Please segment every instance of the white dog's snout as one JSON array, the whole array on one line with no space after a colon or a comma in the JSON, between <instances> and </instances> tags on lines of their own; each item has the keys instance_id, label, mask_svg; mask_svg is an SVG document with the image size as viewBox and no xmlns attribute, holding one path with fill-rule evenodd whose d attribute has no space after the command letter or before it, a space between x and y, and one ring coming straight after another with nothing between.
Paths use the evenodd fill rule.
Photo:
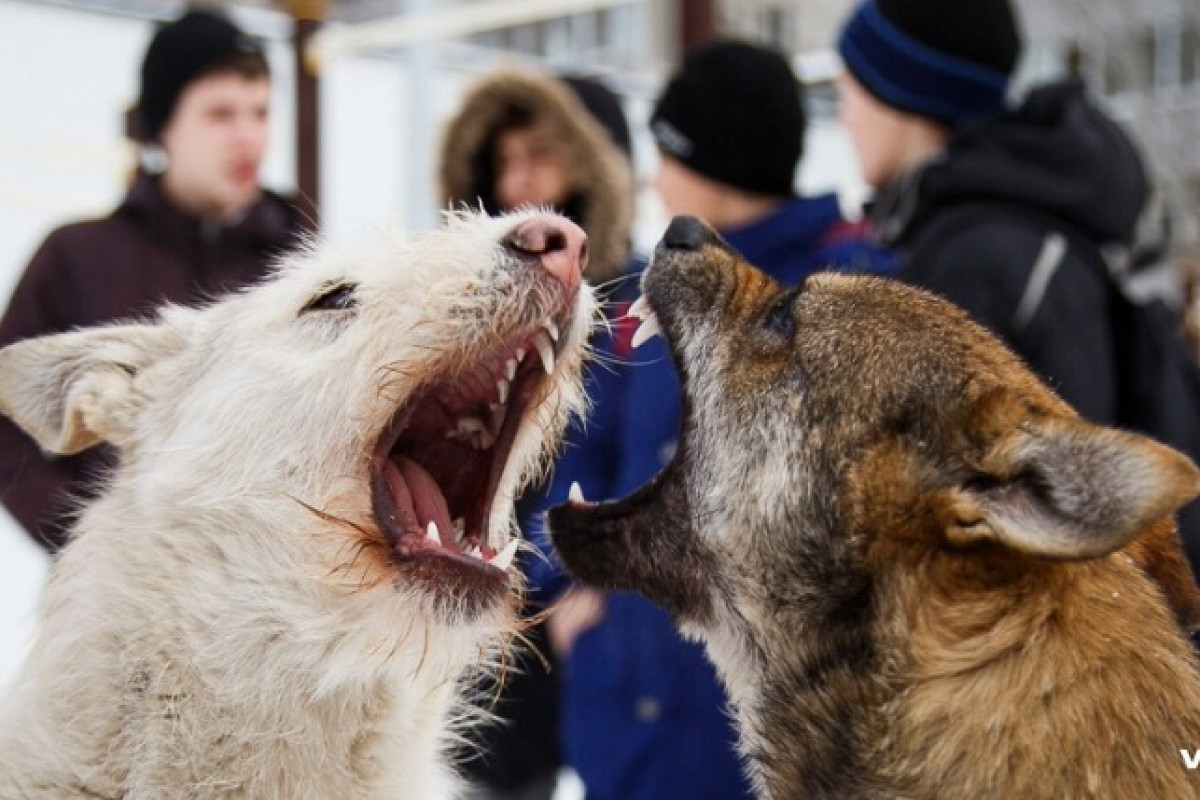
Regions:
<instances>
[{"instance_id":1,"label":"white dog's snout","mask_svg":"<svg viewBox=\"0 0 1200 800\"><path fill-rule=\"evenodd\" d=\"M544 215L528 220L510 232L504 241L505 246L521 255L536 258L554 278L561 282L569 292L574 291L580 283L587 259L587 235L578 225L563 217L552 215Z\"/></svg>"}]
</instances>

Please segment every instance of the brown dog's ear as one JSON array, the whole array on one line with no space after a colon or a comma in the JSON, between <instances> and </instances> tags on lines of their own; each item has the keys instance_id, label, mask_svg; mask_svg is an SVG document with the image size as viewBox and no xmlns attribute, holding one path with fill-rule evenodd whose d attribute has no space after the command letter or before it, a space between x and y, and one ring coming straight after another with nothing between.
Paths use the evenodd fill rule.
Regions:
<instances>
[{"instance_id":1,"label":"brown dog's ear","mask_svg":"<svg viewBox=\"0 0 1200 800\"><path fill-rule=\"evenodd\" d=\"M990 540L1033 556L1052 559L1088 559L1116 551L1200 493L1200 474L1190 460L1175 450L1143 436L1092 425L1076 418L1018 413L1019 423L991 438L977 467L978 474L956 492L954 520L946 534L951 543L964 545ZM1013 419L1011 408L1004 416Z\"/></svg>"},{"instance_id":2,"label":"brown dog's ear","mask_svg":"<svg viewBox=\"0 0 1200 800\"><path fill-rule=\"evenodd\" d=\"M139 372L154 361L181 348L185 337L177 327L164 323L110 326L23 340L0 350L0 411L33 437L44 450L58 454L73 454L105 441L121 446L132 437L136 412L142 401L134 382Z\"/></svg>"}]
</instances>

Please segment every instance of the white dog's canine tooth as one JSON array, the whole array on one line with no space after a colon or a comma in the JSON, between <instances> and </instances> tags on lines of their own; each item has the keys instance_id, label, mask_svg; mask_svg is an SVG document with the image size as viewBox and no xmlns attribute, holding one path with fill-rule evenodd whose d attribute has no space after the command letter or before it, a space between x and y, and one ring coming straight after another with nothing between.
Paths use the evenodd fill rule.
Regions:
<instances>
[{"instance_id":1,"label":"white dog's canine tooth","mask_svg":"<svg viewBox=\"0 0 1200 800\"><path fill-rule=\"evenodd\" d=\"M504 548L491 559L490 563L499 569L507 571L511 564L514 556L518 548L518 540L514 536Z\"/></svg>"},{"instance_id":2,"label":"white dog's canine tooth","mask_svg":"<svg viewBox=\"0 0 1200 800\"><path fill-rule=\"evenodd\" d=\"M524 348L517 348L515 352L515 358L518 364L522 362L526 356L527 352Z\"/></svg>"},{"instance_id":3,"label":"white dog's canine tooth","mask_svg":"<svg viewBox=\"0 0 1200 800\"><path fill-rule=\"evenodd\" d=\"M510 381L514 380L518 366L518 362L517 359L511 358L506 363L505 368L505 372L507 380Z\"/></svg>"},{"instance_id":4,"label":"white dog's canine tooth","mask_svg":"<svg viewBox=\"0 0 1200 800\"><path fill-rule=\"evenodd\" d=\"M636 349L655 336L661 334L661 328L657 316L651 311L643 320L634 334L631 344L632 348Z\"/></svg>"},{"instance_id":5,"label":"white dog's canine tooth","mask_svg":"<svg viewBox=\"0 0 1200 800\"><path fill-rule=\"evenodd\" d=\"M508 380L499 380L496 382L496 386L498 393L499 401L501 404L505 403L508 397L510 385Z\"/></svg>"},{"instance_id":6,"label":"white dog's canine tooth","mask_svg":"<svg viewBox=\"0 0 1200 800\"><path fill-rule=\"evenodd\" d=\"M574 503L582 503L586 502L583 492L580 485L577 481L571 483L569 490L568 497L569 502Z\"/></svg>"},{"instance_id":7,"label":"white dog's canine tooth","mask_svg":"<svg viewBox=\"0 0 1200 800\"><path fill-rule=\"evenodd\" d=\"M544 370L547 375L553 374L555 362L553 342L552 344L548 334L540 330L534 341L537 350L540 356Z\"/></svg>"},{"instance_id":8,"label":"white dog's canine tooth","mask_svg":"<svg viewBox=\"0 0 1200 800\"><path fill-rule=\"evenodd\" d=\"M645 295L639 295L638 299L630 306L625 317L633 317L639 319L645 319L647 315L654 313L650 306L648 301Z\"/></svg>"},{"instance_id":9,"label":"white dog's canine tooth","mask_svg":"<svg viewBox=\"0 0 1200 800\"><path fill-rule=\"evenodd\" d=\"M436 545L440 546L441 542L439 529L435 521L431 519L428 523L426 533L426 540Z\"/></svg>"},{"instance_id":10,"label":"white dog's canine tooth","mask_svg":"<svg viewBox=\"0 0 1200 800\"><path fill-rule=\"evenodd\" d=\"M492 408L492 413L490 421L491 428L491 432L494 437L498 437L501 429L506 419L507 411L507 405L499 404Z\"/></svg>"},{"instance_id":11,"label":"white dog's canine tooth","mask_svg":"<svg viewBox=\"0 0 1200 800\"><path fill-rule=\"evenodd\" d=\"M557 325L553 320L547 319L542 324L543 327L547 332L553 342L557 343L559 339L560 335Z\"/></svg>"}]
</instances>

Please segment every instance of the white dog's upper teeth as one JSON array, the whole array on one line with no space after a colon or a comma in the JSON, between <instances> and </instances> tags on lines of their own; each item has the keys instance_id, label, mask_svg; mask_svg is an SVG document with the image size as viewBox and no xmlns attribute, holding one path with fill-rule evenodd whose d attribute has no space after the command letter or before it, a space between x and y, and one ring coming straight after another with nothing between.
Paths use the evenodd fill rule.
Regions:
<instances>
[{"instance_id":1,"label":"white dog's upper teeth","mask_svg":"<svg viewBox=\"0 0 1200 800\"><path fill-rule=\"evenodd\" d=\"M508 397L510 386L509 380L497 380L496 385L498 393L499 403L504 404Z\"/></svg>"},{"instance_id":2,"label":"white dog's upper teeth","mask_svg":"<svg viewBox=\"0 0 1200 800\"><path fill-rule=\"evenodd\" d=\"M553 342L558 342L560 335L557 325L553 320L548 319L542 322L542 326L547 332Z\"/></svg>"},{"instance_id":3,"label":"white dog's upper teeth","mask_svg":"<svg viewBox=\"0 0 1200 800\"><path fill-rule=\"evenodd\" d=\"M586 502L583 492L579 483L576 481L571 484L569 489L568 498L569 502L574 503L582 503Z\"/></svg>"},{"instance_id":4,"label":"white dog's upper teeth","mask_svg":"<svg viewBox=\"0 0 1200 800\"><path fill-rule=\"evenodd\" d=\"M505 373L507 380L511 382L515 377L518 366L518 360L515 358L511 358L506 362L505 369Z\"/></svg>"},{"instance_id":5,"label":"white dog's upper teeth","mask_svg":"<svg viewBox=\"0 0 1200 800\"><path fill-rule=\"evenodd\" d=\"M553 374L555 362L554 347L549 334L544 331L539 331L535 337L534 342L540 356L544 370L547 375Z\"/></svg>"},{"instance_id":6,"label":"white dog's upper teeth","mask_svg":"<svg viewBox=\"0 0 1200 800\"><path fill-rule=\"evenodd\" d=\"M490 448L494 444L496 432L477 417L464 417L457 420L454 429L446 431L445 437L464 441L470 443L473 448L482 450Z\"/></svg>"},{"instance_id":7,"label":"white dog's upper teeth","mask_svg":"<svg viewBox=\"0 0 1200 800\"><path fill-rule=\"evenodd\" d=\"M493 557L489 563L496 568L506 571L509 567L518 548L518 539L512 538L506 546L498 553Z\"/></svg>"},{"instance_id":8,"label":"white dog's upper teeth","mask_svg":"<svg viewBox=\"0 0 1200 800\"><path fill-rule=\"evenodd\" d=\"M631 345L635 349L662 332L657 315L652 311L648 310L644 316L640 318L643 320L634 334Z\"/></svg>"}]
</instances>

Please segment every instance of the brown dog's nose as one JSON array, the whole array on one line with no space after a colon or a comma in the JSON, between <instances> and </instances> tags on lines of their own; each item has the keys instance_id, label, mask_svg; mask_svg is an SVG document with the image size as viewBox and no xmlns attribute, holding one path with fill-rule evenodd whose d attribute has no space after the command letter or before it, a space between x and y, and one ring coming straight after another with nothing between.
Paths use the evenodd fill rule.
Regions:
<instances>
[{"instance_id":1,"label":"brown dog's nose","mask_svg":"<svg viewBox=\"0 0 1200 800\"><path fill-rule=\"evenodd\" d=\"M706 243L720 244L722 240L704 221L692 216L681 215L673 218L664 233L659 246L669 250L699 251Z\"/></svg>"},{"instance_id":2,"label":"brown dog's nose","mask_svg":"<svg viewBox=\"0 0 1200 800\"><path fill-rule=\"evenodd\" d=\"M587 236L581 228L566 218L555 216L542 216L530 220L517 227L505 239L505 245L520 254L537 258L546 270L572 292L579 284L587 259Z\"/></svg>"}]
</instances>

